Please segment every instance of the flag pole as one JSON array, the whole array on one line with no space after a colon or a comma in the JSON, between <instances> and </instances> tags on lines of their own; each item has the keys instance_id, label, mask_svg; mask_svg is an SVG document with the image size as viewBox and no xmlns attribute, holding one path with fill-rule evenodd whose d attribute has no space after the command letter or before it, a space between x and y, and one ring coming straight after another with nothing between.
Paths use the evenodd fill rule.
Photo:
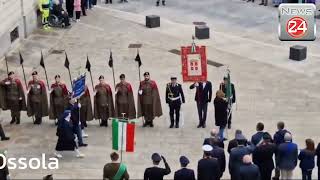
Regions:
<instances>
[{"instance_id":1,"label":"flag pole","mask_svg":"<svg viewBox=\"0 0 320 180\"><path fill-rule=\"evenodd\" d=\"M72 89L72 79L70 69L68 67L68 71L70 80L71 87Z\"/></svg>"},{"instance_id":2,"label":"flag pole","mask_svg":"<svg viewBox=\"0 0 320 180\"><path fill-rule=\"evenodd\" d=\"M48 90L50 90L50 88L47 74L46 68L44 63L44 59L43 54L41 49L41 57L43 62L43 66L45 73L45 75L47 83Z\"/></svg>"},{"instance_id":3,"label":"flag pole","mask_svg":"<svg viewBox=\"0 0 320 180\"><path fill-rule=\"evenodd\" d=\"M20 51L19 50L20 60L20 61L23 73L25 83L26 89L28 88L27 85L26 77L24 68L23 61L21 61L22 56Z\"/></svg>"},{"instance_id":4,"label":"flag pole","mask_svg":"<svg viewBox=\"0 0 320 180\"><path fill-rule=\"evenodd\" d=\"M138 67L139 77L139 82L141 82L141 74L140 65L138 63ZM137 48L137 54L139 54L139 48Z\"/></svg>"},{"instance_id":5,"label":"flag pole","mask_svg":"<svg viewBox=\"0 0 320 180\"><path fill-rule=\"evenodd\" d=\"M8 75L9 73L8 65L7 56L5 55L6 69L8 77L10 76Z\"/></svg>"},{"instance_id":6,"label":"flag pole","mask_svg":"<svg viewBox=\"0 0 320 180\"><path fill-rule=\"evenodd\" d=\"M122 125L121 129L122 127L121 134L121 142L120 157L120 163L122 163L123 149L123 135L124 137L123 133L124 123L121 123ZM124 122L125 118L125 114L127 113L121 113L122 115L122 122Z\"/></svg>"},{"instance_id":7,"label":"flag pole","mask_svg":"<svg viewBox=\"0 0 320 180\"><path fill-rule=\"evenodd\" d=\"M113 78L114 88L116 92L116 86L115 79L114 68L113 57L112 59L112 68ZM112 54L111 49L110 48L110 58Z\"/></svg>"}]
</instances>

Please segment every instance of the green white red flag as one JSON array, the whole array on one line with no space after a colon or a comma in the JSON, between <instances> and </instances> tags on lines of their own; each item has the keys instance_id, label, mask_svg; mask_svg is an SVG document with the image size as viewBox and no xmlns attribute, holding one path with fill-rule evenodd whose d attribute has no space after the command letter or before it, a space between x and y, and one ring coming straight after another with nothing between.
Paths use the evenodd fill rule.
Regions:
<instances>
[{"instance_id":1,"label":"green white red flag","mask_svg":"<svg viewBox=\"0 0 320 180\"><path fill-rule=\"evenodd\" d=\"M120 150L128 152L134 152L134 145L135 127L135 123L131 122L122 121L117 119L113 119L112 122L112 146L113 150Z\"/></svg>"}]
</instances>

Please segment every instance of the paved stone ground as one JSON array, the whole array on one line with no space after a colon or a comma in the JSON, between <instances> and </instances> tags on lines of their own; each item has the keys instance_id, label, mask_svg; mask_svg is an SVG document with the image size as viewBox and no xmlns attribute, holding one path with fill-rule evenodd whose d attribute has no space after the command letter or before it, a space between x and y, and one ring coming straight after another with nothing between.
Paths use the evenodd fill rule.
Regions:
<instances>
[{"instance_id":1,"label":"paved stone ground","mask_svg":"<svg viewBox=\"0 0 320 180\"><path fill-rule=\"evenodd\" d=\"M226 5L214 0L216 11L195 6L191 8L194 4L188 3L184 5L185 0L168 2L168 7L155 8L151 2L143 1L134 1L124 5L117 4L112 6L100 5L93 10L88 12L88 16L83 18L69 30L55 30L50 33L39 31L23 42L20 48L25 58L25 64L28 78L33 68L39 70L40 76L44 79L44 72L38 65L40 58L39 49L43 50L50 80L58 73L62 75L69 86L67 70L63 67L64 55L58 50L66 50L72 67L71 71L73 77L77 76L79 66L84 71L87 52L91 61L95 84L100 74L104 74L108 83L112 84L111 70L108 66L109 49L112 48L113 53L116 78L122 73L127 74L128 81L132 83L136 95L138 81L137 66L134 60L136 49L128 49L129 43L143 43L140 53L143 62L142 71L150 71L152 79L157 81L160 91L164 115L155 121L155 129L141 128L142 123L138 123L136 138L136 152L124 154L124 160L128 166L130 175L134 179L141 179L145 168L151 164L150 156L154 152L159 152L166 157L173 171L179 168L178 159L180 155L186 155L191 159L190 167L196 169L197 163L202 154L201 145L204 137L208 137L210 129L214 127L214 121L213 104L209 105L208 120L208 127L204 129L196 129L197 119L196 106L193 100L194 92L188 89L189 83L183 84L187 102L183 106L185 124L183 128L177 129L168 129L168 108L164 102L165 85L172 74L180 77L180 56L167 52L172 49L178 49L182 45L190 45L194 27L190 22L203 20L214 27L212 32L213 36L210 40L195 41L196 43L206 45L208 49L208 59L227 65L220 68L208 66L209 78L213 83L215 91L224 74L226 66L230 66L233 81L236 85L238 103L234 114L233 127L229 134L229 138L237 128L242 129L248 139L255 131L255 124L260 121L264 122L267 131L274 133L277 121L284 121L289 129L293 134L294 141L302 148L304 144L304 139L310 137L319 142L318 128L319 124L319 91L320 87L319 72L319 41L304 43L308 45L308 57L307 61L297 63L288 60L288 48L292 43L278 42L276 33L268 25L267 20L272 18L276 10L271 7L259 7L255 4L248 5L243 2L231 1ZM60 170L11 170L12 177L19 179L36 179L50 173L54 173L55 178L69 178L76 179L101 178L103 165L109 161L109 155L111 151L111 128L99 128L97 120L89 123L88 133L90 137L84 141L90 145L80 150L87 156L83 159L74 159L70 153L66 153L64 158L59 161ZM31 119L23 113L22 124L18 126L9 124L10 119L9 112L3 112L2 117L6 132L11 136L12 140L5 142L1 142L0 147L8 149L8 157L40 157L42 153L46 153L47 157L52 157L56 142L55 129L53 123L46 119L41 126L34 126ZM161 27L156 29L145 29L144 24L145 14L161 14ZM9 58L10 69L16 70L21 77L16 48ZM251 16L249 20L246 15L249 9L254 9L255 13L265 13L267 17ZM249 29L242 33L241 26L235 27L230 25L242 24L247 21ZM296 168L294 174L296 178L300 178L300 169ZM211 1L203 0L204 5L209 8ZM180 17L184 13L192 13L185 17ZM229 178L228 170L223 178ZM227 10L237 13L228 15ZM4 73L4 66L1 62L1 69ZM173 178L173 173L165 178ZM254 25L259 21L261 26ZM244 14L238 18L237 14Z\"/></svg>"}]
</instances>

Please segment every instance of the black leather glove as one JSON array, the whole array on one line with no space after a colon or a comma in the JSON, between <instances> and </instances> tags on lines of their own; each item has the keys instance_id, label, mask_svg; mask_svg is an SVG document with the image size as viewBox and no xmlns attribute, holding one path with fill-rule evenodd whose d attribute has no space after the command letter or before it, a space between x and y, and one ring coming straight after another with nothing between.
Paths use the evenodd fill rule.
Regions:
<instances>
[{"instance_id":1,"label":"black leather glove","mask_svg":"<svg viewBox=\"0 0 320 180\"><path fill-rule=\"evenodd\" d=\"M165 157L161 155L162 160L163 158L164 163L166 163L166 159L164 158Z\"/></svg>"}]
</instances>

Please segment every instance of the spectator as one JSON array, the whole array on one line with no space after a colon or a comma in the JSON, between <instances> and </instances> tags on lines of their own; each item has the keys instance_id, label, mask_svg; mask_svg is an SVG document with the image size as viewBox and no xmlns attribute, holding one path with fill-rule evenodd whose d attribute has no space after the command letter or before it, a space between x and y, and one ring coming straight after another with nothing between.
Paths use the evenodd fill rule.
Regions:
<instances>
[{"instance_id":1,"label":"spectator","mask_svg":"<svg viewBox=\"0 0 320 180\"><path fill-rule=\"evenodd\" d=\"M82 10L81 7L81 0L74 0L74 9L76 16L76 22L79 22L80 21L81 11Z\"/></svg>"},{"instance_id":2,"label":"spectator","mask_svg":"<svg viewBox=\"0 0 320 180\"><path fill-rule=\"evenodd\" d=\"M256 129L257 133L254 134L251 139L251 143L255 146L259 145L263 140L263 136L264 132L263 133L264 128L264 124L260 122L258 124L257 122Z\"/></svg>"},{"instance_id":3,"label":"spectator","mask_svg":"<svg viewBox=\"0 0 320 180\"><path fill-rule=\"evenodd\" d=\"M300 167L302 171L302 179L305 180L311 180L312 178L312 171L315 166L315 145L313 140L311 139L306 139L306 148L300 151L298 158L300 161Z\"/></svg>"},{"instance_id":4,"label":"spectator","mask_svg":"<svg viewBox=\"0 0 320 180\"><path fill-rule=\"evenodd\" d=\"M183 156L182 157L181 155L180 160L181 169L175 172L174 176L174 180L195 180L195 175L193 170L192 169L188 169L187 166L189 163L189 161L187 157Z\"/></svg>"},{"instance_id":5,"label":"spectator","mask_svg":"<svg viewBox=\"0 0 320 180\"><path fill-rule=\"evenodd\" d=\"M231 149L229 161L229 171L231 176L231 180L239 180L240 175L239 172L240 165L242 164L243 156L251 153L250 150L246 145L247 140L246 139L242 134L237 134L236 139L238 143L238 146L234 148Z\"/></svg>"},{"instance_id":6,"label":"spectator","mask_svg":"<svg viewBox=\"0 0 320 180\"><path fill-rule=\"evenodd\" d=\"M318 180L320 180L320 142L317 146L316 151L317 160L318 172Z\"/></svg>"},{"instance_id":7,"label":"spectator","mask_svg":"<svg viewBox=\"0 0 320 180\"><path fill-rule=\"evenodd\" d=\"M230 155L231 149L232 149L238 146L238 142L236 138L238 135L242 135L242 131L240 130L236 130L235 133L235 138L230 141L229 142L227 150Z\"/></svg>"},{"instance_id":8,"label":"spectator","mask_svg":"<svg viewBox=\"0 0 320 180\"><path fill-rule=\"evenodd\" d=\"M216 129L212 129L210 133L210 137L209 138L205 138L203 144L204 145L208 144L209 145L213 146L216 145L222 148L223 150L224 148L224 144L223 140L222 140L218 137L218 133ZM213 144L216 143L218 144ZM215 141L216 140L218 141Z\"/></svg>"},{"instance_id":9,"label":"spectator","mask_svg":"<svg viewBox=\"0 0 320 180\"><path fill-rule=\"evenodd\" d=\"M73 18L74 8L74 0L66 0L66 9L68 13L69 18Z\"/></svg>"},{"instance_id":10,"label":"spectator","mask_svg":"<svg viewBox=\"0 0 320 180\"><path fill-rule=\"evenodd\" d=\"M281 179L292 179L293 173L293 171L297 164L298 152L298 148L296 144L294 143L292 143L292 136L290 133L286 133L284 137L284 140L285 142L279 145L278 148L278 154L277 158L278 158L279 167L281 174Z\"/></svg>"},{"instance_id":11,"label":"spectator","mask_svg":"<svg viewBox=\"0 0 320 180\"><path fill-rule=\"evenodd\" d=\"M211 155L212 150L213 150L212 146L208 145L204 145L202 148L204 152L203 159L199 160L198 162L197 173L198 171L197 178L199 180L216 180L220 179L220 174L221 174L218 160L216 158L212 158Z\"/></svg>"},{"instance_id":12,"label":"spectator","mask_svg":"<svg viewBox=\"0 0 320 180\"><path fill-rule=\"evenodd\" d=\"M165 158L164 157L159 155L158 153L154 153L151 158L152 158L153 163L154 167L147 168L144 173L144 180L163 180L163 177L171 173L171 170ZM159 167L159 164L162 158L163 161L165 166L165 169Z\"/></svg>"},{"instance_id":13,"label":"spectator","mask_svg":"<svg viewBox=\"0 0 320 180\"><path fill-rule=\"evenodd\" d=\"M10 179L9 170L6 164L5 167L1 169L0 170L0 179L3 180L8 180ZM0 157L0 166L3 166L5 158L4 159L1 155ZM4 153L0 153L3 154L5 157L6 152L2 152Z\"/></svg>"},{"instance_id":14,"label":"spectator","mask_svg":"<svg viewBox=\"0 0 320 180\"><path fill-rule=\"evenodd\" d=\"M220 139L225 140L227 139L224 136L224 131L226 127L227 123L228 115L228 103L226 99L225 100L225 95L222 90L218 90L216 93L216 96L214 100L215 116L215 125L218 126L219 126L219 135Z\"/></svg>"},{"instance_id":15,"label":"spectator","mask_svg":"<svg viewBox=\"0 0 320 180\"><path fill-rule=\"evenodd\" d=\"M284 143L284 136L287 132L291 133L285 129L284 130L285 125L284 122L281 121L277 123L277 127L278 131L274 134L274 138L273 138L275 145L276 143L277 149L278 147L281 143ZM276 152L275 156L276 162L275 176L272 178L275 180L279 180L280 175L279 164L277 156L278 156L277 151Z\"/></svg>"},{"instance_id":16,"label":"spectator","mask_svg":"<svg viewBox=\"0 0 320 180\"><path fill-rule=\"evenodd\" d=\"M252 157L249 155L245 155L243 158L243 165L240 166L240 171L239 169L240 176L240 180L260 180L260 174L259 169L256 165L252 163Z\"/></svg>"},{"instance_id":17,"label":"spectator","mask_svg":"<svg viewBox=\"0 0 320 180\"><path fill-rule=\"evenodd\" d=\"M105 165L103 171L103 180L123 180L123 179L127 180L129 179L129 175L127 171L127 168L125 164L121 163L118 162L119 156L116 152L114 152L110 154L110 157L112 162Z\"/></svg>"},{"instance_id":18,"label":"spectator","mask_svg":"<svg viewBox=\"0 0 320 180\"><path fill-rule=\"evenodd\" d=\"M65 27L71 26L70 25L68 14L62 7L63 6L59 5L59 1L58 0L54 0L54 2L52 6L52 9L50 13L55 15L60 19L62 19L63 24L64 22Z\"/></svg>"},{"instance_id":19,"label":"spectator","mask_svg":"<svg viewBox=\"0 0 320 180\"><path fill-rule=\"evenodd\" d=\"M213 142L213 147L212 145L213 151L212 149L211 155L212 157L218 159L220 169L221 175L220 173L220 178L222 177L224 172L225 172L226 162L225 154L224 149L218 146L219 142L219 140L218 139L214 139Z\"/></svg>"},{"instance_id":20,"label":"spectator","mask_svg":"<svg viewBox=\"0 0 320 180\"><path fill-rule=\"evenodd\" d=\"M276 145L272 143L272 138L270 134L266 132L263 135L263 142L254 149L253 154L253 162L258 166L260 170L261 180L270 180L271 178L272 172L274 168L273 154L274 155L276 151Z\"/></svg>"}]
</instances>

